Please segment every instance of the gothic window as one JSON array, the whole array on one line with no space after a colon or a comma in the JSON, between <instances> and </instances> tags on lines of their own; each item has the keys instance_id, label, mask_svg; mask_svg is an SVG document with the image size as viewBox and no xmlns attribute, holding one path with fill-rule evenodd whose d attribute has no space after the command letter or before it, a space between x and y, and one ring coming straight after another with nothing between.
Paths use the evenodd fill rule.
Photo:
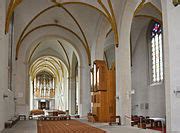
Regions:
<instances>
[{"instance_id":1,"label":"gothic window","mask_svg":"<svg viewBox=\"0 0 180 133\"><path fill-rule=\"evenodd\" d=\"M152 83L157 83L163 81L164 77L163 64L163 54L162 37L162 28L160 23L156 22L154 22L153 25L151 32L151 58L152 64L151 62L152 66Z\"/></svg>"}]
</instances>

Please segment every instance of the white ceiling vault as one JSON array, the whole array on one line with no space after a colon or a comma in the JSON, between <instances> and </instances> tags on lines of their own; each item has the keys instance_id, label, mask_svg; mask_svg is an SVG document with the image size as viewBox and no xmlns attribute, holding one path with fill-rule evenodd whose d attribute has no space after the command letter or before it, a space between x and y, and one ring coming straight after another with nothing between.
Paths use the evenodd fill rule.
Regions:
<instances>
[{"instance_id":1,"label":"white ceiling vault","mask_svg":"<svg viewBox=\"0 0 180 133\"><path fill-rule=\"evenodd\" d=\"M33 80L35 78L37 74L43 72L41 73L46 72L50 74L53 75L54 79L55 77L58 82L61 82L62 80L65 76L65 74L68 74L67 69L67 68L63 62L57 58L56 57L48 56L43 56L39 58L34 61L30 66L29 73Z\"/></svg>"},{"instance_id":2,"label":"white ceiling vault","mask_svg":"<svg viewBox=\"0 0 180 133\"><path fill-rule=\"evenodd\" d=\"M140 36L141 36L141 32L144 30L146 30L147 32L150 23L151 23L152 20L159 21L157 22L162 23L162 17L161 8L161 4L160 0L159 1L153 0L148 0L144 3L143 7L138 10L139 11L135 13L134 16L132 23L131 30L131 38L132 52L133 55L134 51L134 50L137 44L137 41Z\"/></svg>"},{"instance_id":3,"label":"white ceiling vault","mask_svg":"<svg viewBox=\"0 0 180 133\"><path fill-rule=\"evenodd\" d=\"M101 23L107 23L104 28L107 32L111 30L116 33L114 36L115 44L119 45L118 44L118 37L116 21L116 16L119 16L114 12L120 9L119 6L123 7L122 2L115 0L53 0L10 0L9 5L6 22L6 31L7 33L9 28L8 26L13 11L15 20L14 23L14 42L16 46L16 59L18 59L21 51L24 49L26 49L34 53L29 53L30 58L36 57L38 52L42 52L45 48L50 50L54 50L59 53L64 58L65 64L69 64L70 61L67 60L67 56L69 53L73 53L71 48L67 48L65 43L62 43L63 49L61 45L61 49L66 50L65 54L61 51L59 47L57 49L57 39L55 40L47 41L37 42L38 38L43 38L43 36L59 36L59 39L63 38L65 40L69 42L73 42L74 44L78 44L81 49L85 51L89 64L91 63L91 54L92 46L97 44L95 44L94 40L97 40L99 31L100 29ZM37 48L31 47L33 48L29 50L28 44L31 45L31 44L36 41ZM25 44L28 48L23 48ZM58 31L62 33L57 34ZM72 45L74 48L77 47ZM77 54L79 52L76 50ZM32 43L29 43L31 41Z\"/></svg>"},{"instance_id":4,"label":"white ceiling vault","mask_svg":"<svg viewBox=\"0 0 180 133\"><path fill-rule=\"evenodd\" d=\"M109 42L114 45L118 46L118 40L119 36L118 31L118 24L122 17L124 8L127 0L37 0L10 0L7 14L6 25L6 34L9 30L9 25L13 11L14 13L14 47L16 58L18 60L19 56L28 57L24 60L31 62L41 56L47 55L47 53L51 53L51 56L55 56L61 59L67 67L70 67L72 53L76 53L76 56L85 56L87 59L89 64L91 64L91 51L96 48L92 45L99 45L97 41L102 32L107 31L106 35L111 34L111 38ZM147 16L152 7L148 6L143 10L138 11L135 15L139 17ZM161 10L160 2L153 0L147 0L143 1L145 6L146 3L153 3L156 8L154 11ZM109 47L108 44L102 44L104 45Z\"/></svg>"}]
</instances>

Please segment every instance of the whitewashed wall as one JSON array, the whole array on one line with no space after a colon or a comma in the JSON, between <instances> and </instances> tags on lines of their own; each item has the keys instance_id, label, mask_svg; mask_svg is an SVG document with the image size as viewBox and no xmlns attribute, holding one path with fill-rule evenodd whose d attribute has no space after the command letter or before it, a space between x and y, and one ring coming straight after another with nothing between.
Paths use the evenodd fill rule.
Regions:
<instances>
[{"instance_id":1,"label":"whitewashed wall","mask_svg":"<svg viewBox=\"0 0 180 133\"><path fill-rule=\"evenodd\" d=\"M148 110L144 109L143 106L146 103L148 103L148 95L149 91L148 86L148 58L146 38L146 29L143 29L137 42L132 42L132 43L136 43L135 46L136 44L132 57L132 65L131 69L132 79L132 89L136 90L135 91L135 94L132 95L132 114L135 115L140 115L144 116L148 115ZM135 44L131 44L133 45Z\"/></svg>"},{"instance_id":2,"label":"whitewashed wall","mask_svg":"<svg viewBox=\"0 0 180 133\"><path fill-rule=\"evenodd\" d=\"M137 43L132 45L136 45L132 56L132 89L135 89L135 94L132 95L132 114L134 115L138 115L154 117L165 117L165 92L164 83L159 84L151 85L150 80L149 81L150 77L149 69L151 69L151 66L149 66L150 57L149 56L149 45L147 40L148 36L147 38L148 25L142 29L142 30L137 41L131 43ZM148 109L145 108L145 104L147 103L149 105Z\"/></svg>"},{"instance_id":3,"label":"whitewashed wall","mask_svg":"<svg viewBox=\"0 0 180 133\"><path fill-rule=\"evenodd\" d=\"M6 10L6 1L0 1L0 36L0 47L1 45L0 52L0 133L4 128L4 123L13 116L14 116L14 109L15 111L14 102L14 92L8 90L8 33L6 36L4 33L5 26ZM3 95L7 95L8 96L7 98L3 98Z\"/></svg>"}]
</instances>

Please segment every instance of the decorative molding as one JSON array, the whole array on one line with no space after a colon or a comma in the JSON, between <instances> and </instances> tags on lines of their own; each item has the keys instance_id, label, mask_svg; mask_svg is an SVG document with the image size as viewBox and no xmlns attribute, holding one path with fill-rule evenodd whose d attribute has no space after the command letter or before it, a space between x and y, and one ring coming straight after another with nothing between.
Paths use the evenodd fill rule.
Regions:
<instances>
[{"instance_id":1,"label":"decorative molding","mask_svg":"<svg viewBox=\"0 0 180 133\"><path fill-rule=\"evenodd\" d=\"M112 28L114 32L114 41L117 48L119 44L119 37L117 25L116 19L113 7L111 1L112 0L107 0L108 2L109 7L111 12L113 25Z\"/></svg>"},{"instance_id":2,"label":"decorative molding","mask_svg":"<svg viewBox=\"0 0 180 133\"><path fill-rule=\"evenodd\" d=\"M112 31L112 28L107 32L106 37L107 38L109 36Z\"/></svg>"},{"instance_id":3,"label":"decorative molding","mask_svg":"<svg viewBox=\"0 0 180 133\"><path fill-rule=\"evenodd\" d=\"M56 7L59 7L64 9L73 20L76 24L81 32L81 33L83 36L84 42L85 40L85 44L84 46L88 55L88 60L91 60L91 59L90 55L91 56L90 52L91 54L88 42L84 32L81 27L81 26L76 19L63 5L69 4L71 3L61 3L63 4L59 3L56 3L56 5L51 6L43 10L33 17L34 18L30 21L29 22L25 27L20 36L17 43L17 47L19 47L19 42L20 44L22 40L26 31L28 28L34 21L35 20L40 16L47 11ZM18 56L16 56L16 59L18 59ZM92 61L89 61L89 66L90 64L90 62ZM17 54L17 51L16 52Z\"/></svg>"},{"instance_id":4,"label":"decorative molding","mask_svg":"<svg viewBox=\"0 0 180 133\"><path fill-rule=\"evenodd\" d=\"M173 2L174 6L178 6L180 4L180 0L173 0Z\"/></svg>"},{"instance_id":5,"label":"decorative molding","mask_svg":"<svg viewBox=\"0 0 180 133\"><path fill-rule=\"evenodd\" d=\"M40 41L33 49L28 59L28 63L30 63L30 61L32 57L32 56L41 43ZM55 62L59 67L60 68L61 68L63 76L62 74L63 78L64 76L64 70L61 63L60 63L53 58L52 57L48 57ZM32 64L31 69L33 68L35 64ZM38 62L40 59L35 60ZM69 69L68 70L69 72ZM31 70L30 69L30 71L31 71Z\"/></svg>"},{"instance_id":6,"label":"decorative molding","mask_svg":"<svg viewBox=\"0 0 180 133\"><path fill-rule=\"evenodd\" d=\"M87 48L85 49L89 49L86 51L89 51L88 56L90 56L90 50L87 40L83 31L81 27L78 22L73 16L63 5L72 4L78 4L88 6L96 10L104 16L105 16L112 26L112 28L115 34L115 43L117 47L118 45L118 35L117 26L115 18L114 11L112 7L111 1L109 0L108 1L109 6L110 8L111 14L110 14L108 10L107 9L108 16L102 11L96 7L87 3L79 2L70 2L58 3L54 0L51 1L57 4L55 5L54 5L45 9L36 15L26 26L21 34L19 38L18 43L22 40L21 39L25 33L25 32L34 20L37 18L43 13L50 9L58 6L63 8L72 18L78 26L78 27L80 30L82 34L85 41L86 45ZM15 7L12 9L14 10L16 6L20 4L20 2L17 2ZM12 8L13 6L11 5L8 7ZM9 26L8 24L7 24L7 30ZM21 0L14 0L17 1L23 1ZM8 16L11 18L11 17L9 14ZM7 23L8 23L9 22L7 19ZM104 9L106 10L106 6ZM103 4L102 5L103 7ZM112 17L111 15L112 14Z\"/></svg>"},{"instance_id":7,"label":"decorative molding","mask_svg":"<svg viewBox=\"0 0 180 133\"><path fill-rule=\"evenodd\" d=\"M63 4L55 2L59 8L60 7L63 8L73 20L76 24L81 32L82 35L86 44L86 46L89 50L89 47L87 39L85 35L84 31L83 31L81 26L77 20L71 13L71 12L64 7Z\"/></svg>"},{"instance_id":8,"label":"decorative molding","mask_svg":"<svg viewBox=\"0 0 180 133\"><path fill-rule=\"evenodd\" d=\"M55 64L59 64L57 65L61 68L62 72L63 75L62 75L64 78L64 70L60 60L59 63L57 60L52 57L48 57L51 59L55 62L57 63ZM71 71L68 69L67 67L68 71ZM66 64L64 62L62 63ZM65 66L66 66L67 65L65 65Z\"/></svg>"},{"instance_id":9,"label":"decorative molding","mask_svg":"<svg viewBox=\"0 0 180 133\"><path fill-rule=\"evenodd\" d=\"M38 73L39 70L42 70L42 68L46 68L50 70L51 70L51 71L53 74L58 76L59 81L61 81L60 78L61 80L59 73L54 69L56 68L51 67L47 64L44 64L37 66L33 72L32 70L32 74L33 76L37 73Z\"/></svg>"},{"instance_id":10,"label":"decorative molding","mask_svg":"<svg viewBox=\"0 0 180 133\"><path fill-rule=\"evenodd\" d=\"M135 16L139 13L142 8L146 6L150 6L150 7L155 9L159 14L160 15L162 16L162 13L160 9L150 2L145 2L147 1L143 0L142 1L136 9L134 13L134 17Z\"/></svg>"},{"instance_id":11,"label":"decorative molding","mask_svg":"<svg viewBox=\"0 0 180 133\"><path fill-rule=\"evenodd\" d=\"M153 16L147 15L137 15L133 16L136 18L141 17L149 18L154 20L162 24L162 20L159 19Z\"/></svg>"},{"instance_id":12,"label":"decorative molding","mask_svg":"<svg viewBox=\"0 0 180 133\"><path fill-rule=\"evenodd\" d=\"M91 64L90 61L91 61L90 56L88 53L89 53L87 48L85 43L84 42L75 32L68 28L64 26L56 24L44 24L46 25L41 25L36 27L32 29L23 36L23 37L17 45L16 48L16 61L18 58L19 50L21 45L25 38L33 32L39 29L47 27L56 27L61 28L68 31L73 34L73 35L77 37L77 39L79 39L86 51L88 58L89 64Z\"/></svg>"},{"instance_id":13,"label":"decorative molding","mask_svg":"<svg viewBox=\"0 0 180 133\"><path fill-rule=\"evenodd\" d=\"M66 50L62 43L58 40L57 40L60 45L62 48L64 52L68 62L68 66L70 70L70 61Z\"/></svg>"},{"instance_id":14,"label":"decorative molding","mask_svg":"<svg viewBox=\"0 0 180 133\"><path fill-rule=\"evenodd\" d=\"M42 42L39 42L32 51L28 59L28 61L29 63L36 49L38 48L41 43Z\"/></svg>"},{"instance_id":15,"label":"decorative molding","mask_svg":"<svg viewBox=\"0 0 180 133\"><path fill-rule=\"evenodd\" d=\"M144 0L142 0L140 4L138 6L134 12L134 16L141 10L144 5L146 1Z\"/></svg>"},{"instance_id":16,"label":"decorative molding","mask_svg":"<svg viewBox=\"0 0 180 133\"><path fill-rule=\"evenodd\" d=\"M23 37L26 31L33 22L41 15L45 12L53 8L57 7L57 5L52 5L54 6L51 6L41 11L30 20L21 33L21 34L18 40L16 47L16 61L18 58L17 54L18 56L17 49L19 49L18 46L21 41L21 40Z\"/></svg>"},{"instance_id":17,"label":"decorative molding","mask_svg":"<svg viewBox=\"0 0 180 133\"><path fill-rule=\"evenodd\" d=\"M12 16L15 9L22 1L23 0L11 0L9 4L7 13L6 17L5 30L5 34L9 32L9 27L11 19Z\"/></svg>"},{"instance_id":18,"label":"decorative molding","mask_svg":"<svg viewBox=\"0 0 180 133\"><path fill-rule=\"evenodd\" d=\"M48 57L52 60L61 68L63 76L64 78L64 70L60 61L59 62L52 57L50 56ZM43 58L40 58L36 60L36 61L35 60L33 64L31 64L30 71L32 71L32 70L36 64L37 61L38 62ZM42 62L43 62L42 60L39 64Z\"/></svg>"},{"instance_id":19,"label":"decorative molding","mask_svg":"<svg viewBox=\"0 0 180 133\"><path fill-rule=\"evenodd\" d=\"M44 67L48 68L53 74L58 76L59 81L61 81L61 77L59 71L58 73L58 69L56 65L54 64L56 63L62 72L62 77L64 77L64 71L62 66L60 66L58 62L53 62L54 60L53 61L49 60L47 60L48 63L44 62L44 59L43 61L41 57L40 59L39 59L33 63L31 67L30 68L30 76L31 74L34 79L35 74L39 72L39 70L40 70ZM53 59L51 57L48 58ZM48 64L49 62L51 64Z\"/></svg>"},{"instance_id":20,"label":"decorative molding","mask_svg":"<svg viewBox=\"0 0 180 133\"><path fill-rule=\"evenodd\" d=\"M112 4L110 0L107 0L109 8L110 8L110 13L108 10L102 1L103 0L97 0L98 2L105 12L110 23L112 28L112 30L114 33L114 42L117 48L119 44L119 36L117 28L117 24L115 16L114 11Z\"/></svg>"},{"instance_id":21,"label":"decorative molding","mask_svg":"<svg viewBox=\"0 0 180 133\"><path fill-rule=\"evenodd\" d=\"M109 69L109 66L107 56L105 51L104 50L104 55L106 64L108 69Z\"/></svg>"}]
</instances>

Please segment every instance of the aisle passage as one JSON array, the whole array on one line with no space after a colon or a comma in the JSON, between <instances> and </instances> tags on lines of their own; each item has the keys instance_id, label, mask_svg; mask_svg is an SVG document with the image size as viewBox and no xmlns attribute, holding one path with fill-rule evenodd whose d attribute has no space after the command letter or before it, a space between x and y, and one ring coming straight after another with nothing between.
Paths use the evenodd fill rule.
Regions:
<instances>
[{"instance_id":1,"label":"aisle passage","mask_svg":"<svg viewBox=\"0 0 180 133\"><path fill-rule=\"evenodd\" d=\"M38 128L38 133L104 133L106 132L102 130L92 126L86 124L75 120L67 120L69 121L64 120L62 121L39 121L37 122Z\"/></svg>"},{"instance_id":2,"label":"aisle passage","mask_svg":"<svg viewBox=\"0 0 180 133\"><path fill-rule=\"evenodd\" d=\"M81 120L77 121L75 120L67 121L40 121L38 122L35 120L20 121L15 125L11 128L5 130L1 133L105 133L103 132L110 133L162 133L154 130L142 129L134 127L118 126L110 126L106 123L90 123L86 120L79 119ZM38 126L40 128L37 128L37 124Z\"/></svg>"}]
</instances>

